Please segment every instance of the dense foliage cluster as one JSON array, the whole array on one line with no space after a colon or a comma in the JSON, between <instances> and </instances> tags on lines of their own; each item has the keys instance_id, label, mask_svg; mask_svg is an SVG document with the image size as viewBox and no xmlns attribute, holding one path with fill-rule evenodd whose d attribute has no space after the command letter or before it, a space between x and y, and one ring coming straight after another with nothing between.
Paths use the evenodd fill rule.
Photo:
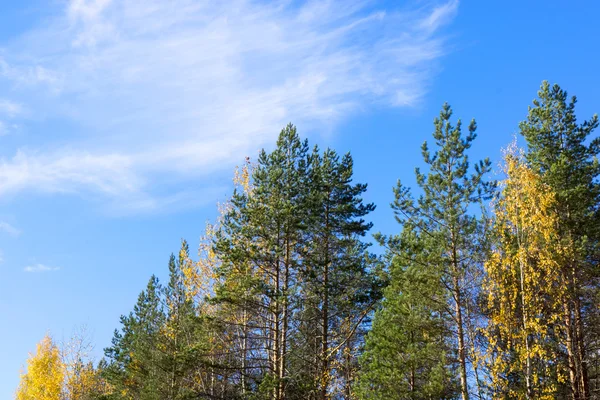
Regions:
<instances>
[{"instance_id":1,"label":"dense foliage cluster","mask_svg":"<svg viewBox=\"0 0 600 400\"><path fill-rule=\"evenodd\" d=\"M453 124L451 107L446 104L434 122L433 140L421 147L425 169L416 168L417 193L398 182L392 207L399 225L398 234L374 236L385 251L379 257L370 252L368 215L376 208L361 199L367 185L353 182L353 157L309 146L290 124L282 130L273 152L262 151L256 163L248 162L236 172L234 194L219 210L219 218L205 230L197 260L192 260L185 240L177 256L171 255L166 286L153 276L130 314L123 316L103 360L94 366L82 352L59 347L47 336L30 358L17 393L18 400L61 399L161 400L192 399L270 400L399 399L600 399L600 163L600 138L591 138L599 119L577 123L574 103L560 87L544 82L519 129L528 146L523 150L511 145L505 153L501 182L490 179L491 161L469 162L468 152L476 136L477 124L472 120L465 135L460 119Z\"/></svg>"}]
</instances>

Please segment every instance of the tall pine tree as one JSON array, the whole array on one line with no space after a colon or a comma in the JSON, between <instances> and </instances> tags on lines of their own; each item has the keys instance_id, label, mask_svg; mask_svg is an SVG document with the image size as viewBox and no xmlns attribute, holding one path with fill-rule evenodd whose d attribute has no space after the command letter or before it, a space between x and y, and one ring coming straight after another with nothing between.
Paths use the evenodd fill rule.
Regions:
<instances>
[{"instance_id":1,"label":"tall pine tree","mask_svg":"<svg viewBox=\"0 0 600 400\"><path fill-rule=\"evenodd\" d=\"M472 381L479 390L479 381L474 357L477 349L472 348L473 329L477 320L473 313L487 243L486 234L487 221L473 208L492 196L496 184L484 180L490 169L490 160L481 161L470 168L467 152L476 137L476 123L472 120L467 136L462 136L460 119L454 127L450 121L452 114L450 106L446 103L434 123L435 152L431 153L426 141L422 147L423 158L429 169L428 173L422 173L417 167L416 172L417 183L422 193L416 200L410 195L410 190L399 182L395 192L395 200L392 206L400 223L415 234L407 236L419 243L418 266L438 277L437 282L430 282L439 286L443 295L436 296L439 291L434 290L435 298L443 300L439 317L444 323L445 338L450 344L451 351L448 355L458 371L460 393L463 400L469 399L473 389ZM408 341L407 346L398 350L397 358L412 357L414 348ZM407 269L416 268L414 258L401 261ZM404 370L407 366L399 360L397 368ZM476 375L474 381L468 378L471 371ZM428 311L429 305L419 305ZM373 341L377 341L374 334L369 337ZM403 276L396 273L391 279ZM385 317L385 310L377 314ZM406 295L417 288L411 288ZM393 243L389 243L393 252Z\"/></svg>"},{"instance_id":2,"label":"tall pine tree","mask_svg":"<svg viewBox=\"0 0 600 400\"><path fill-rule=\"evenodd\" d=\"M216 246L221 263L219 274L223 277L236 276L241 280L235 285L221 285L217 290L217 301L226 301L232 304L241 296L249 301L242 303L249 307L251 301L255 329L247 332L250 341L263 351L253 352L256 358L254 370L260 373L255 377L257 389L266 398L277 400L286 399L288 386L294 375L289 366L289 346L292 320L297 309L297 279L299 264L298 250L301 239L301 225L305 209L302 203L302 195L305 190L307 144L299 139L294 126L290 124L280 133L276 149L270 153L263 150L260 154L258 164L253 172L253 189L251 194L236 190L232 198L229 212L225 216Z\"/></svg>"},{"instance_id":3,"label":"tall pine tree","mask_svg":"<svg viewBox=\"0 0 600 400\"><path fill-rule=\"evenodd\" d=\"M556 85L550 86L549 82L544 81L529 111L527 119L520 124L520 133L525 137L528 147L526 158L532 168L542 176L542 180L556 193L556 212L558 216L559 235L568 244L574 246L573 258L561 264L561 270L569 290L569 296L564 305L564 323L567 327L568 343L566 350L573 399L588 399L591 395L589 366L598 344L598 329L594 326L598 316L598 308L594 305L598 298L600 268L598 264L600 245L600 192L598 155L600 151L600 138L590 139L590 135L598 126L598 118L595 114L590 120L579 124L575 113L576 97L568 98L567 92Z\"/></svg>"},{"instance_id":4,"label":"tall pine tree","mask_svg":"<svg viewBox=\"0 0 600 400\"><path fill-rule=\"evenodd\" d=\"M361 341L362 328L371 308L374 298L373 288L367 251L368 245L362 239L371 227L363 218L376 207L372 204L364 204L360 195L366 191L366 184L352 184L353 170L353 160L349 153L340 158L335 151L328 149L322 153L316 146L309 158L305 202L306 209L303 242L301 249L302 262L300 292L302 299L302 310L297 341L299 347L304 347L303 372L309 372L302 383L312 382L304 398L314 399L349 398L357 364L355 348Z\"/></svg>"},{"instance_id":5,"label":"tall pine tree","mask_svg":"<svg viewBox=\"0 0 600 400\"><path fill-rule=\"evenodd\" d=\"M405 399L454 399L459 392L456 370L452 362L451 342L448 337L444 316L446 308L447 294L440 284L441 270L428 262L427 246L417 233L416 228L405 222L402 234L397 237L387 239L385 243L390 247L386 257L389 264L389 284L385 287L382 305L375 315L372 327L367 336L366 347L361 357L361 368L357 389L360 399L370 400Z\"/></svg>"}]
</instances>

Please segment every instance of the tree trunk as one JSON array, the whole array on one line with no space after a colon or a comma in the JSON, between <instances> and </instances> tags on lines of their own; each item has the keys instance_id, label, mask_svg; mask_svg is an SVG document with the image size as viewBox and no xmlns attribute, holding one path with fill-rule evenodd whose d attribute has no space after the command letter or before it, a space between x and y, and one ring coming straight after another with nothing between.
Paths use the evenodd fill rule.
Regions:
<instances>
[{"instance_id":1,"label":"tree trunk","mask_svg":"<svg viewBox=\"0 0 600 400\"><path fill-rule=\"evenodd\" d=\"M328 310L329 304L328 292L329 278L328 263L326 263L324 267L324 292L322 316L322 329L321 358L321 369L320 373L321 387L321 400L327 400L328 396L329 376L329 354L328 356L329 348L328 338L329 318Z\"/></svg>"},{"instance_id":2,"label":"tree trunk","mask_svg":"<svg viewBox=\"0 0 600 400\"><path fill-rule=\"evenodd\" d=\"M285 399L285 388L287 348L287 340L289 316L289 305L288 296L290 276L289 264L286 263L284 275L282 316L282 323L280 345L279 372L278 381L280 399Z\"/></svg>"},{"instance_id":3,"label":"tree trunk","mask_svg":"<svg viewBox=\"0 0 600 400\"><path fill-rule=\"evenodd\" d=\"M454 276L455 291L454 289L456 321L458 330L458 354L460 374L461 390L461 396L462 400L468 400L469 398L466 363L466 359L465 344L463 323L462 308L462 303L458 277Z\"/></svg>"},{"instance_id":4,"label":"tree trunk","mask_svg":"<svg viewBox=\"0 0 600 400\"><path fill-rule=\"evenodd\" d=\"M453 276L453 294L455 301L455 321L457 325L458 343L458 357L460 374L461 392L461 396L462 400L469 400L469 391L468 391L466 350L465 341L464 324L462 312L462 291L460 283L460 265L458 259L456 244L455 233L451 231L452 258Z\"/></svg>"},{"instance_id":5,"label":"tree trunk","mask_svg":"<svg viewBox=\"0 0 600 400\"><path fill-rule=\"evenodd\" d=\"M523 262L521 259L519 263L520 277L521 303L521 308L523 329L525 337L524 336L526 351L526 369L525 373L526 391L526 398L531 399L533 395L532 384L531 379L532 375L531 358L530 354L531 354L529 339L528 324L528 316L527 309L524 297L525 292L524 279Z\"/></svg>"},{"instance_id":6,"label":"tree trunk","mask_svg":"<svg viewBox=\"0 0 600 400\"><path fill-rule=\"evenodd\" d=\"M248 319L247 304L245 300L242 307L244 307L242 317L243 324L242 329L242 336L243 334L242 343L242 366L241 381L242 395L244 399L247 397L247 383L246 376L247 372L248 344Z\"/></svg>"},{"instance_id":7,"label":"tree trunk","mask_svg":"<svg viewBox=\"0 0 600 400\"><path fill-rule=\"evenodd\" d=\"M579 385L580 393L583 399L587 400L591 398L589 383L587 360L587 356L585 346L585 339L584 335L585 333L583 325L583 319L581 313L581 301L577 292L575 292L575 330L576 346L579 368ZM576 279L574 275L574 284L576 284ZM576 291L577 287L574 288Z\"/></svg>"},{"instance_id":8,"label":"tree trunk","mask_svg":"<svg viewBox=\"0 0 600 400\"><path fill-rule=\"evenodd\" d=\"M563 302L563 307L567 337L567 341L566 345L569 370L569 379L571 388L572 398L575 400L580 400L579 386L576 361L574 351L574 344L572 316L571 310L568 303L565 299Z\"/></svg>"},{"instance_id":9,"label":"tree trunk","mask_svg":"<svg viewBox=\"0 0 600 400\"><path fill-rule=\"evenodd\" d=\"M272 370L276 379L278 380L280 376L280 322L280 292L281 288L280 281L280 260L276 259L275 283L275 294L273 318L272 341L273 339L272 347ZM273 389L273 400L280 400L280 387L279 382L277 382Z\"/></svg>"}]
</instances>

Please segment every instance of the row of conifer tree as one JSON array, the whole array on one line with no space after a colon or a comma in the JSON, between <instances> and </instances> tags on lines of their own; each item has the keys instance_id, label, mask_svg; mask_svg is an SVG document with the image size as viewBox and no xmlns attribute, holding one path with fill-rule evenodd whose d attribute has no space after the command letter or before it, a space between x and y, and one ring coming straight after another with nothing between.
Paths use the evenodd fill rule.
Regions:
<instances>
[{"instance_id":1,"label":"row of conifer tree","mask_svg":"<svg viewBox=\"0 0 600 400\"><path fill-rule=\"evenodd\" d=\"M558 86L544 82L519 129L527 145L522 151L513 144L505 151L500 182L493 180L490 160L469 162L468 152L477 135L475 120L465 130L460 121L453 123L451 107L445 104L434 122L433 139L422 145L423 169L416 168L416 191L397 182L392 207L399 224L396 235L370 234L369 214L375 207L361 199L368 186L353 181L353 157L307 145L290 124L281 131L274 151L262 151L256 163L248 161L236 171L234 194L219 209L219 218L207 228L199 247L199 257L191 257L186 241L169 262L169 280L162 285L153 275L130 313L123 316L101 363L89 363L81 346L60 346L47 337L29 361L17 392L17 399L124 399L147 400L204 399L300 400L359 399L600 399L600 163L600 138L591 135L598 124L597 116L578 124L575 113L575 100ZM372 236L384 251L376 256L370 245Z\"/></svg>"}]
</instances>

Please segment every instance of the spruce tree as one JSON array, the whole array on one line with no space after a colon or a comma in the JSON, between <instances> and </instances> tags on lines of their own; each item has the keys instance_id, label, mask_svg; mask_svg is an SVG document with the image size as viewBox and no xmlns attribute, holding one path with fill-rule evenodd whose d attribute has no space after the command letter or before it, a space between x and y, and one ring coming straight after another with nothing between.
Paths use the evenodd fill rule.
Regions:
<instances>
[{"instance_id":1,"label":"spruce tree","mask_svg":"<svg viewBox=\"0 0 600 400\"><path fill-rule=\"evenodd\" d=\"M146 288L139 296L133 311L129 315L121 317L121 329L115 331L111 346L105 349L105 355L108 360L108 364L104 371L107 381L113 388L110 399L128 399L161 400L165 398L161 390L165 376L160 367L162 355L158 347L161 332L165 322L165 315L160 299L160 287L157 277L151 276Z\"/></svg>"}]
</instances>

